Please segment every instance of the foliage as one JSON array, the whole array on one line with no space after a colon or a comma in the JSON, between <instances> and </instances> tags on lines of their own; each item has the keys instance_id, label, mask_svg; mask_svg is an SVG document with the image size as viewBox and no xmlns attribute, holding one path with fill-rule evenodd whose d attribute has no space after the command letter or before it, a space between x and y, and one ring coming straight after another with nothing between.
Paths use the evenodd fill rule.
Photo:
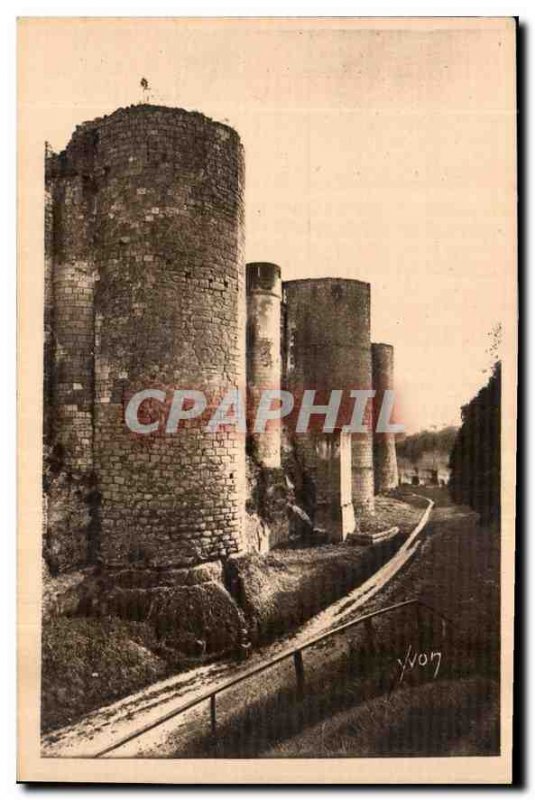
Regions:
<instances>
[{"instance_id":1,"label":"foliage","mask_svg":"<svg viewBox=\"0 0 535 800\"><path fill-rule=\"evenodd\" d=\"M431 452L439 452L448 455L451 451L455 441L458 429L454 426L449 426L437 431L431 430L424 430L415 434L410 435L398 440L396 446L398 456L405 457L415 465L424 453Z\"/></svg>"},{"instance_id":2,"label":"foliage","mask_svg":"<svg viewBox=\"0 0 535 800\"><path fill-rule=\"evenodd\" d=\"M450 489L455 502L468 505L481 514L484 520L498 520L500 513L501 463L501 363L497 362L488 383L478 393L462 410L462 425L459 431L451 454L450 463L451 470Z\"/></svg>"},{"instance_id":3,"label":"foliage","mask_svg":"<svg viewBox=\"0 0 535 800\"><path fill-rule=\"evenodd\" d=\"M110 618L97 620L78 618L58 617L47 621L42 627L42 730L67 724L87 712L133 692L163 677L167 671L167 665L153 651L156 646L156 638L151 628L144 623L126 622Z\"/></svg>"}]
</instances>

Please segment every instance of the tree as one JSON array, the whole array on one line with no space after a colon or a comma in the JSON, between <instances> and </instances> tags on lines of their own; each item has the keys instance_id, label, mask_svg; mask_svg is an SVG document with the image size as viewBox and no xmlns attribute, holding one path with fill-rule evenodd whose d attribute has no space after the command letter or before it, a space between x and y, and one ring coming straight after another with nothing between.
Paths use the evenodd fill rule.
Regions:
<instances>
[{"instance_id":1,"label":"tree","mask_svg":"<svg viewBox=\"0 0 535 800\"><path fill-rule=\"evenodd\" d=\"M435 452L448 456L454 444L457 432L456 426L448 426L437 431L431 430L424 430L400 439L396 443L397 451L398 455L407 459L416 465L424 453Z\"/></svg>"},{"instance_id":2,"label":"tree","mask_svg":"<svg viewBox=\"0 0 535 800\"><path fill-rule=\"evenodd\" d=\"M450 491L454 502L468 505L480 513L483 522L498 521L500 517L501 461L501 361L494 364L491 376L488 382L469 403L462 408L462 424L457 435L450 459L451 476L450 481Z\"/></svg>"}]
</instances>

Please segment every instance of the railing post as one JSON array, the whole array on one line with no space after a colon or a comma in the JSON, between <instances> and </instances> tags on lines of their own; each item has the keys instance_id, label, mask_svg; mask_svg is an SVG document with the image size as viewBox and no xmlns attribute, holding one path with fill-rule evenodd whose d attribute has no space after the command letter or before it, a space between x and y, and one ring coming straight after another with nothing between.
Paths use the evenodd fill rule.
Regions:
<instances>
[{"instance_id":1,"label":"railing post","mask_svg":"<svg viewBox=\"0 0 535 800\"><path fill-rule=\"evenodd\" d=\"M296 675L297 691L298 698L301 700L304 696L305 680L305 674L302 653L300 650L294 651L294 663Z\"/></svg>"},{"instance_id":2,"label":"railing post","mask_svg":"<svg viewBox=\"0 0 535 800\"><path fill-rule=\"evenodd\" d=\"M300 698L304 697L305 683L305 672L302 654L302 650L316 643L364 622L368 644L373 654L383 655L384 651L380 641L375 637L372 619L379 615L396 610L402 607L406 608L414 606L417 622L418 635L421 639L423 623L421 616L422 609L440 616L443 639L454 626L453 621L444 616L436 609L423 603L413 600L408 600L376 611L372 616L358 619L334 629L303 644L301 649L292 652L296 674L297 693ZM212 736L215 745L217 729L216 708L216 694L266 669L275 663L289 658L290 652L262 665L251 672L220 686L214 693L205 692L193 702L188 703L177 710L172 710L156 720L129 734L94 755L98 758L104 756L158 726L208 699L210 703L210 715ZM354 665L360 666L358 649L353 650L350 643L350 650L349 654L350 670ZM392 685L391 691L398 682Z\"/></svg>"}]
</instances>

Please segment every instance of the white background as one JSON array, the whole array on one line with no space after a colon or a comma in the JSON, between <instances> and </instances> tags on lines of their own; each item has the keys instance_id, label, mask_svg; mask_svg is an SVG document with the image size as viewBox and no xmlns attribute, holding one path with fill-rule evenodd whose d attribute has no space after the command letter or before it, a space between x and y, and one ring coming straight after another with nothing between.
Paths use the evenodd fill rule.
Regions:
<instances>
[{"instance_id":1,"label":"white background","mask_svg":"<svg viewBox=\"0 0 535 800\"><path fill-rule=\"evenodd\" d=\"M16 660L15 611L16 589L15 571L16 503L16 161L16 16L385 16L519 16L524 31L525 62L518 67L524 70L525 97L523 130L526 151L533 120L533 58L529 52L535 21L535 4L521 0L509 2L353 2L334 0L327 2L295 2L277 0L250 2L141 2L134 0L113 3L94 0L90 2L66 2L4 2L1 9L0 44L0 93L2 113L0 124L1 186L0 245L4 263L0 295L0 350L3 362L0 384L1 414L3 439L0 443L1 532L4 543L0 559L2 569L0 615L2 621L0 669L3 695L0 704L1 797L12 797L44 791L68 797L85 791L78 787L38 789L16 785ZM534 305L532 281L527 280L532 267L528 245L528 233L533 221L528 201L533 177L532 161L525 151L522 166L525 184L523 220L525 229L524 278L526 340L524 344L525 368L522 376L526 393L525 410L527 415L530 404L533 375L528 372L531 361L528 357L534 334L529 314ZM535 591L529 589L529 566L524 553L522 560L529 607L517 611L521 619L528 619L533 611ZM526 422L520 432L519 444L525 457L533 455L533 430ZM216 794L216 789L184 789L166 790L196 797ZM527 784L531 777L530 763L535 750L527 736L525 769ZM529 720L533 714L531 695L524 686L522 704ZM524 495L534 497L535 481L526 470ZM130 796L133 790L126 788L101 788L100 793ZM527 550L530 537L530 510L528 506L522 545ZM326 789L322 791L333 795L339 791L375 795L371 789ZM287 789L281 788L267 791L280 794L309 793L310 789ZM252 793L259 790L230 787L226 792ZM524 669L527 684L530 676L531 659L528 655ZM141 790L144 795L156 795L158 789ZM454 792L456 797L474 792L468 789ZM526 624L524 647L528 651L528 628ZM395 789L384 789L381 794L395 794Z\"/></svg>"}]
</instances>

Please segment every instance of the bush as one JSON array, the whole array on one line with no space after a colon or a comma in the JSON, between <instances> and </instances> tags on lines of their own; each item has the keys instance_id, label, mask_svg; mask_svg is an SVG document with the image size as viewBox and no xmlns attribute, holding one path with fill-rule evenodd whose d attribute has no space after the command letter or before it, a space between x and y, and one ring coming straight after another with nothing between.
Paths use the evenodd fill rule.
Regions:
<instances>
[{"instance_id":1,"label":"bush","mask_svg":"<svg viewBox=\"0 0 535 800\"><path fill-rule=\"evenodd\" d=\"M166 664L152 650L156 645L155 635L150 627L143 623L125 622L111 618L96 620L81 618L56 617L44 623L42 633L42 691L41 724L43 731L70 723L81 715L137 690L163 677L167 672Z\"/></svg>"}]
</instances>

